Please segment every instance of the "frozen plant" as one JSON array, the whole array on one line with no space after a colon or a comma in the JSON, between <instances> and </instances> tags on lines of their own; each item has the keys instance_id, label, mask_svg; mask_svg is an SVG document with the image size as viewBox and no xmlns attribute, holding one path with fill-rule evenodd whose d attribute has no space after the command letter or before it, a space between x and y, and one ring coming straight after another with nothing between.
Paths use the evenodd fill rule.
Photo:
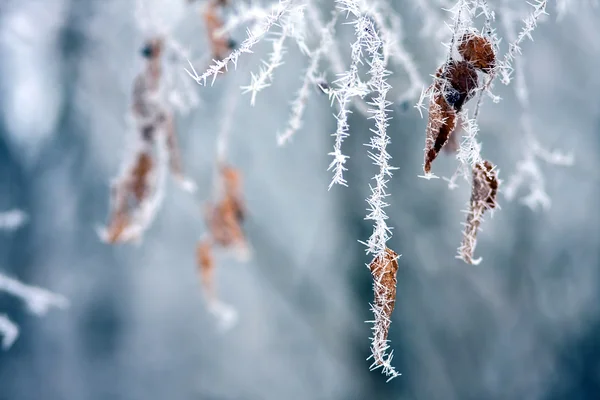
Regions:
<instances>
[{"instance_id":1,"label":"frozen plant","mask_svg":"<svg viewBox=\"0 0 600 400\"><path fill-rule=\"evenodd\" d=\"M227 0L187 1L199 5L207 39L206 56L194 60L160 24L147 18L139 19L156 30L154 37L177 54L175 63L166 60L164 65L176 65L187 56L187 73L200 86L212 85L217 79L228 79L242 57L254 52L261 42L269 43L268 53L238 94L226 93L234 98L245 94L253 107L275 84L276 71L284 64L290 46L295 46L306 60L297 91L292 98L287 125L273 135L279 145L287 144L301 133L307 107L312 95L328 95L335 124L332 136L329 188L348 185L345 175L348 158L343 149L345 139L351 134L350 117L355 111L373 122L367 151L376 169L370 187L367 219L373 222L372 234L363 243L371 260L368 266L372 276L374 296L371 346L373 369L381 367L383 373L391 379L399 375L392 365L392 354L388 340L395 300L399 254L387 247L393 233L385 209L390 205L388 186L394 170L387 147L392 139L388 128L394 106L404 107L414 101L419 112L427 111L423 165L424 179L436 178L433 164L442 150L455 155L458 166L447 182L454 189L460 176L471 185L471 197L458 257L471 265L482 260L473 258L483 213L498 208L497 193L504 192L507 198L513 197L517 188L529 178L533 191L526 204L547 204L542 176L535 161L543 159L566 165L573 160L547 152L531 134L525 161L520 164L504 190L498 177L498 168L482 155L479 120L486 97L496 103L501 100L493 91L496 78L506 85L516 79L517 97L522 97L524 87L517 64L523 42L531 38L548 5L547 0L534 0L518 33L505 22L516 20L505 0L495 9L484 0L420 0L416 2L425 22L420 34L436 43L445 38L446 50L435 71L422 71L405 46L403 18L387 0L332 0L332 11L324 19L320 9L324 2L313 0L279 0L265 3ZM141 145L121 181L129 200L115 195L115 215L133 203L133 210L122 211L123 217L112 230L115 241L139 236L149 225L160 203L168 162L179 181L184 182L174 140L173 116L169 101L187 96L165 96L156 87L163 83L178 94L178 74L171 72L172 79L163 79L153 68L160 58L151 51L147 68L151 77L141 98L152 111L134 114ZM219 135L213 192L205 210L207 230L198 243L196 255L209 310L223 321L234 321L235 312L219 300L214 286L215 248L236 249L238 255L249 255L249 242L242 227L246 212L241 193L241 174L225 156L230 117L224 116L225 127ZM507 41L497 36L496 12L501 13ZM353 38L348 46L340 37L344 25L353 27ZM246 37L238 43L232 39L233 31L246 27ZM557 3L559 14L569 7L570 0L562 0ZM428 72L433 72L433 81L426 90L424 78ZM523 114L527 116L527 103L522 100ZM447 11L451 17L442 30ZM186 85L182 93L191 92Z\"/></svg>"}]
</instances>

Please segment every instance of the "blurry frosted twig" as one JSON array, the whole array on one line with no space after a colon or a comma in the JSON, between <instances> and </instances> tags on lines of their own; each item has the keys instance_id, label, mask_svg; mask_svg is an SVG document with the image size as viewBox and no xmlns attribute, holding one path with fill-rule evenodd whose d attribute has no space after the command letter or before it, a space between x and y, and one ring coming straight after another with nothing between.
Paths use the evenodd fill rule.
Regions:
<instances>
[{"instance_id":1,"label":"blurry frosted twig","mask_svg":"<svg viewBox=\"0 0 600 400\"><path fill-rule=\"evenodd\" d=\"M556 8L557 14L557 20L562 20L568 13L575 14L585 11L580 10L580 7L588 7L593 8L597 7L600 3L598 0L557 0L557 4Z\"/></svg>"},{"instance_id":2,"label":"blurry frosted twig","mask_svg":"<svg viewBox=\"0 0 600 400\"><path fill-rule=\"evenodd\" d=\"M252 53L252 47L257 44L284 15L289 12L292 5L292 0L280 0L277 6L269 17L265 19L259 27L254 31L249 31L246 38L239 47L231 52L228 56L221 60L214 60L212 65L203 73L198 75L190 61L191 72L186 69L186 71L198 84L206 86L206 80L212 76L212 84L218 75L228 68L229 63L233 63L236 68L239 57L245 53Z\"/></svg>"},{"instance_id":3,"label":"blurry frosted twig","mask_svg":"<svg viewBox=\"0 0 600 400\"><path fill-rule=\"evenodd\" d=\"M4 212L0 212L0 229L3 230L11 231L21 227L27 222L29 218L27 214L23 211L19 209L12 209Z\"/></svg>"},{"instance_id":4,"label":"blurry frosted twig","mask_svg":"<svg viewBox=\"0 0 600 400\"><path fill-rule=\"evenodd\" d=\"M9 319L6 314L0 314L0 333L2 336L2 347L5 351L12 346L12 345L18 337L19 333L19 329L17 325Z\"/></svg>"},{"instance_id":5,"label":"blurry frosted twig","mask_svg":"<svg viewBox=\"0 0 600 400\"><path fill-rule=\"evenodd\" d=\"M523 70L524 57L521 57L518 61L519 68L516 68L514 89L516 97L521 107L520 125L526 141L524 148L524 158L517 162L515 172L508 179L502 190L503 195L510 201L514 199L519 188L527 183L529 194L519 200L534 211L539 207L547 211L551 206L551 200L546 191L545 179L537 160L553 165L564 166L571 166L575 162L572 154L564 153L556 150L552 151L545 149L535 137L531 123L528 91ZM512 42L518 41L514 32L514 22L517 18L507 6L503 11L503 20L506 36Z\"/></svg>"},{"instance_id":6,"label":"blurry frosted twig","mask_svg":"<svg viewBox=\"0 0 600 400\"><path fill-rule=\"evenodd\" d=\"M435 7L431 5L429 0L414 0L415 6L420 11L423 18L423 24L420 32L420 36L431 37L437 41L442 40L447 34L445 27L444 20L437 15L441 7Z\"/></svg>"},{"instance_id":7,"label":"blurry frosted twig","mask_svg":"<svg viewBox=\"0 0 600 400\"><path fill-rule=\"evenodd\" d=\"M3 291L24 301L29 311L37 315L43 315L52 307L63 309L69 306L68 300L63 296L35 286L27 285L17 280L0 273L0 291ZM18 326L14 323L5 314L0 314L0 333L2 336L2 348L6 350L12 345L18 336L19 332ZM6 229L13 230L23 225L27 220L27 216L23 211L15 209L0 214L1 229Z\"/></svg>"},{"instance_id":8,"label":"blurry frosted twig","mask_svg":"<svg viewBox=\"0 0 600 400\"><path fill-rule=\"evenodd\" d=\"M301 128L304 111L311 91L310 89L316 80L317 69L322 56L332 47L334 27L337 20L337 15L334 15L327 25L321 30L321 40L317 49L312 52L310 56L310 63L304 75L303 83L297 94L297 96L292 103L292 114L288 121L288 125L284 132L277 135L277 141L279 145L283 145Z\"/></svg>"},{"instance_id":9,"label":"blurry frosted twig","mask_svg":"<svg viewBox=\"0 0 600 400\"><path fill-rule=\"evenodd\" d=\"M217 318L218 322L218 327L222 332L227 331L234 327L238 320L238 314L237 310L233 307L227 304L217 300L215 300L210 302L208 308L209 312Z\"/></svg>"},{"instance_id":10,"label":"blurry frosted twig","mask_svg":"<svg viewBox=\"0 0 600 400\"><path fill-rule=\"evenodd\" d=\"M277 11L278 3L273 3L264 7L254 3L249 5L242 1L236 1L232 4L233 8L233 12L229 14L227 20L221 28L215 31L215 35L222 37L233 32L237 28L253 21L253 27L249 29L251 32L255 30L257 25L266 20L272 13Z\"/></svg>"},{"instance_id":11,"label":"blurry frosted twig","mask_svg":"<svg viewBox=\"0 0 600 400\"><path fill-rule=\"evenodd\" d=\"M224 110L221 119L222 123L217 136L217 165L221 165L225 163L227 150L234 120L234 114L240 97L236 91L232 88L230 88L224 103Z\"/></svg>"},{"instance_id":12,"label":"blurry frosted twig","mask_svg":"<svg viewBox=\"0 0 600 400\"><path fill-rule=\"evenodd\" d=\"M200 102L199 97L195 90L195 88L184 73L183 65L187 60L191 59L191 53L172 37L165 38L165 45L167 53L165 57L164 79L166 96L166 100L182 114L185 115L198 106Z\"/></svg>"},{"instance_id":13,"label":"blurry frosted twig","mask_svg":"<svg viewBox=\"0 0 600 400\"><path fill-rule=\"evenodd\" d=\"M0 291L4 291L23 300L27 306L28 310L37 315L43 315L52 307L63 309L69 306L69 302L65 297L35 286L26 285L15 279L0 274Z\"/></svg>"},{"instance_id":14,"label":"blurry frosted twig","mask_svg":"<svg viewBox=\"0 0 600 400\"><path fill-rule=\"evenodd\" d=\"M571 166L574 162L574 158L572 154L566 153L559 151L550 151L542 147L533 134L531 128L530 123L526 115L523 115L521 126L523 127L527 143L524 149L524 158L516 163L516 171L508 179L502 190L503 195L510 201L514 199L519 188L527 183L529 193L524 197L520 201L534 211L540 206L544 210L550 209L551 205L551 201L545 189L545 179L537 160L540 160L552 165L563 166Z\"/></svg>"}]
</instances>

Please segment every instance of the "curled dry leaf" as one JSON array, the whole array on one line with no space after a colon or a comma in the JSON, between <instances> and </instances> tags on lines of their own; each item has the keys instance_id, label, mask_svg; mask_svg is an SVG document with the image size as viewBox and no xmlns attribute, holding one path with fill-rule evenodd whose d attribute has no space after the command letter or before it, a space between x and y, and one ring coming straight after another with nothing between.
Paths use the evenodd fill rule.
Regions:
<instances>
[{"instance_id":1,"label":"curled dry leaf","mask_svg":"<svg viewBox=\"0 0 600 400\"><path fill-rule=\"evenodd\" d=\"M398 263L398 254L392 250L386 247L385 252L375 257L369 266L374 282L374 303L372 307L375 317L371 350L377 367L386 364L384 357L388 348L387 339L391 322L391 316L395 306Z\"/></svg>"},{"instance_id":2,"label":"curled dry leaf","mask_svg":"<svg viewBox=\"0 0 600 400\"><path fill-rule=\"evenodd\" d=\"M163 53L164 41L161 36L147 40L140 52L142 57L146 60L145 68L138 74L133 83L131 111L136 126L138 146L133 155L133 162L113 184L111 197L112 201L111 214L108 226L101 236L109 243L123 242L138 238L145 224L134 223L134 214L141 209L143 202L149 203L149 198L158 192L156 170L161 168L167 162L157 162L154 157L157 151L157 141L164 138L171 171L180 183L190 185L183 175L176 135L173 114L160 97L161 75L161 57ZM139 214L148 214L147 209Z\"/></svg>"},{"instance_id":3,"label":"curled dry leaf","mask_svg":"<svg viewBox=\"0 0 600 400\"><path fill-rule=\"evenodd\" d=\"M136 159L129 171L121 180L116 182L112 189L112 213L107 230L107 242L113 244L122 241L122 235L129 226L131 210L137 207L149 197L151 189L151 182L154 163L152 156L149 151L140 151L137 155Z\"/></svg>"},{"instance_id":4,"label":"curled dry leaf","mask_svg":"<svg viewBox=\"0 0 600 400\"><path fill-rule=\"evenodd\" d=\"M439 68L436 74L436 81L432 90L426 134L426 140L424 170L426 174L430 173L432 163L449 140L457 125L457 113L461 111L463 105L472 98L478 85L478 79L476 70L471 64L465 61L451 61L443 68Z\"/></svg>"},{"instance_id":5,"label":"curled dry leaf","mask_svg":"<svg viewBox=\"0 0 600 400\"><path fill-rule=\"evenodd\" d=\"M474 260L473 256L476 245L478 231L485 211L496 207L496 198L499 184L494 166L487 160L476 165L473 169L473 173L472 190L469 209L463 235L463 241L458 250L458 257L467 263L476 265L481 262L481 258Z\"/></svg>"},{"instance_id":6,"label":"curled dry leaf","mask_svg":"<svg viewBox=\"0 0 600 400\"><path fill-rule=\"evenodd\" d=\"M207 293L211 301L216 301L212 281L212 277L215 265L212 250L215 245L228 249L241 249L244 253L248 253L248 244L242 226L246 214L244 202L242 197L241 178L240 172L231 166L223 165L220 170L220 180L222 191L221 199L216 203L207 203L205 213L208 230L208 235L198 243L197 252L197 261Z\"/></svg>"}]
</instances>

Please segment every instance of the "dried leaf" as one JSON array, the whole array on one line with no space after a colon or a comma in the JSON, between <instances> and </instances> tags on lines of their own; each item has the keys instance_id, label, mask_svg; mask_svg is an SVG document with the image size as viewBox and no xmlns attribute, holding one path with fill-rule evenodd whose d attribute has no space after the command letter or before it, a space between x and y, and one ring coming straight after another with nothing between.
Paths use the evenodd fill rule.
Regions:
<instances>
[{"instance_id":1,"label":"dried leaf","mask_svg":"<svg viewBox=\"0 0 600 400\"><path fill-rule=\"evenodd\" d=\"M388 347L387 343L387 339L391 322L391 316L395 306L396 296L396 276L398 268L398 254L386 247L385 253L381 254L374 259L369 266L374 282L374 303L372 307L375 317L373 331L372 345L371 349L376 365L382 365L385 363L384 356Z\"/></svg>"},{"instance_id":2,"label":"dried leaf","mask_svg":"<svg viewBox=\"0 0 600 400\"><path fill-rule=\"evenodd\" d=\"M469 209L463 235L463 241L458 250L458 257L467 263L476 265L481 262L481 258L474 260L473 256L477 240L477 234L485 210L496 208L496 198L499 184L494 166L488 161L484 161L473 168L473 175L472 190Z\"/></svg>"},{"instance_id":3,"label":"dried leaf","mask_svg":"<svg viewBox=\"0 0 600 400\"><path fill-rule=\"evenodd\" d=\"M215 264L210 241L209 239L203 239L198 244L196 253L197 263L201 276L205 292L210 301L216 300L216 295L214 285L214 274Z\"/></svg>"},{"instance_id":4,"label":"dried leaf","mask_svg":"<svg viewBox=\"0 0 600 400\"><path fill-rule=\"evenodd\" d=\"M149 176L153 169L154 165L151 155L147 152L140 152L137 157L137 160L130 173L129 182L129 188L138 203L143 201L148 196L150 187L149 180Z\"/></svg>"}]
</instances>

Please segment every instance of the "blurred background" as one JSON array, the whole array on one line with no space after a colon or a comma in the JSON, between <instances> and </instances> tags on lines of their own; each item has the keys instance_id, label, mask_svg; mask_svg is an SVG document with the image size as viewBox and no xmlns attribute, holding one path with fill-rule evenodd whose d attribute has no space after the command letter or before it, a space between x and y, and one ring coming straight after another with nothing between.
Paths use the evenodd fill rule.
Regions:
<instances>
[{"instance_id":1,"label":"blurred background","mask_svg":"<svg viewBox=\"0 0 600 400\"><path fill-rule=\"evenodd\" d=\"M425 122L410 104L393 106L389 148L396 171L390 185L389 223L395 230L389 246L400 254L396 305L390 335L399 377L386 384L384 375L368 370L372 285L363 244L373 229L365 217L370 180L376 171L365 151L372 122L355 112L350 118L351 136L344 142L349 187L327 188L335 119L326 96L312 92L303 127L288 146L278 148L275 134L285 128L295 91L299 88L308 61L292 41L271 86L258 94L255 107L241 90L269 53L270 42L258 44L254 54L241 57L237 70L220 77L212 87L195 87L201 103L188 114L177 116L178 135L187 172L199 185L192 196L169 180L164 205L141 245L110 246L100 241L93 227L107 220L109 181L119 172L131 131L127 124L132 80L143 66L139 51L145 39L132 0L1 0L0 15L0 208L21 208L29 214L29 223L18 231L0 234L0 272L66 296L72 305L39 318L28 314L21 301L0 292L0 310L20 325L21 335L9 350L0 352L0 399L224 399L600 399L600 190L599 186L600 116L600 28L597 8L574 7L557 19L554 1L517 62L529 89L531 127L542 146L574 153L575 165L565 168L539 162L552 208L534 211L517 200L527 194L527 183L512 202L499 196L500 210L485 220L476 251L484 260L476 267L455 259L470 190L466 181L451 192L443 180L421 180ZM238 325L223 333L207 310L195 262L195 243L206 230L200 207L210 196L218 132L228 120L232 127L227 159L242 170L249 215L244 227L254 250L250 263L218 257L217 282L220 298L239 312ZM485 98L480 115L482 154L499 166L501 179L508 179L529 150L520 123L522 111L512 88L497 83L495 92L504 99L497 105ZM404 18L404 44L413 57L426 84L444 56L443 37L423 30L426 12L442 21L447 17L436 1L393 1L393 7ZM206 32L197 7L178 1L148 0L146 6L170 28L173 36L196 55L207 52ZM338 23L337 44L348 62L353 30ZM438 175L450 176L457 165L453 156L442 155L433 166ZM525 1L499 1L491 6L510 9L523 19L530 9ZM391 69L392 97L407 85L405 72ZM330 13L332 1L318 3L324 20ZM498 35L504 37L502 13L498 10ZM245 36L243 26L233 36L240 43Z\"/></svg>"}]
</instances>

